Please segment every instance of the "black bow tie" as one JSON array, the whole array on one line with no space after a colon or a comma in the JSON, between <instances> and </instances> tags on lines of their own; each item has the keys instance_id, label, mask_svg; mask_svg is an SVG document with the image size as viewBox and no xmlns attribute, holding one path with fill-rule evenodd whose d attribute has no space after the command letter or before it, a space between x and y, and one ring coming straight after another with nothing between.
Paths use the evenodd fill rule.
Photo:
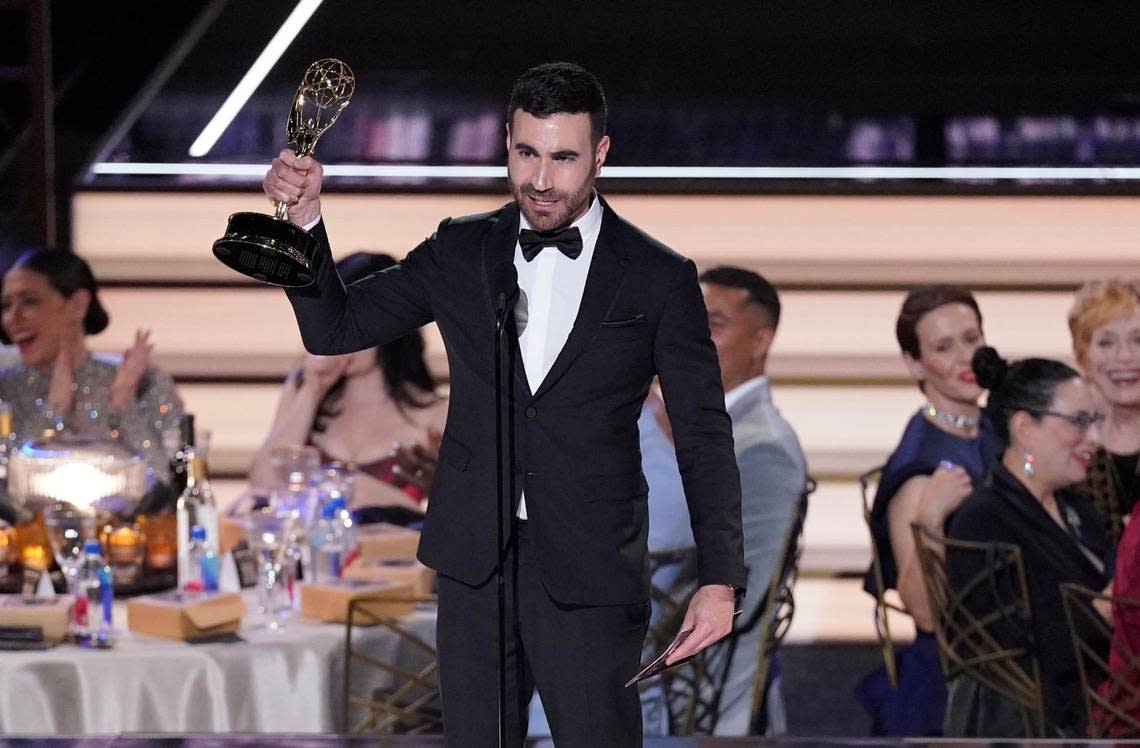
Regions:
<instances>
[{"instance_id":1,"label":"black bow tie","mask_svg":"<svg viewBox=\"0 0 1140 748\"><path fill-rule=\"evenodd\" d=\"M538 232L527 229L521 229L519 236L519 243L524 257L527 262L532 261L544 247L556 247L567 257L573 260L578 258L583 248L581 235L578 227L570 227L556 232Z\"/></svg>"}]
</instances>

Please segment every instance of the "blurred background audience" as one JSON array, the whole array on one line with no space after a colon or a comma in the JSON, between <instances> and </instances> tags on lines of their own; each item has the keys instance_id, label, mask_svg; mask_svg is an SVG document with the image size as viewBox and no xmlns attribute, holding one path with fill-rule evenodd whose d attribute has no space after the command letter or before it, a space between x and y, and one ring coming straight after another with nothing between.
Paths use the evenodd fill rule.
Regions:
<instances>
[{"instance_id":1,"label":"blurred background audience","mask_svg":"<svg viewBox=\"0 0 1140 748\"><path fill-rule=\"evenodd\" d=\"M288 375L282 390L270 432L254 456L249 471L251 488L267 491L277 485L272 456L277 448L309 444L318 448L323 462L337 461L348 464L355 479L350 509L361 522L389 521L398 524L413 524L422 518L448 405L425 361L423 333L417 331L386 345L340 356L305 355L303 362ZM389 255L357 252L337 262L337 271L346 284L396 265Z\"/></svg>"},{"instance_id":2,"label":"blurred background audience","mask_svg":"<svg viewBox=\"0 0 1140 748\"><path fill-rule=\"evenodd\" d=\"M109 315L100 302L97 283L87 263L68 250L48 249L23 253L3 277L1 322L4 342L14 344L21 362L0 370L0 398L12 410L12 440L20 444L49 432L94 438L115 434L145 457L151 488L143 506L151 510L170 505L169 456L164 449L163 432L176 428L182 405L171 376L151 364L152 348L147 331L137 331L133 345L120 356L92 353L87 346L86 337L100 333L109 325ZM11 516L10 505L2 509Z\"/></svg>"}]
</instances>

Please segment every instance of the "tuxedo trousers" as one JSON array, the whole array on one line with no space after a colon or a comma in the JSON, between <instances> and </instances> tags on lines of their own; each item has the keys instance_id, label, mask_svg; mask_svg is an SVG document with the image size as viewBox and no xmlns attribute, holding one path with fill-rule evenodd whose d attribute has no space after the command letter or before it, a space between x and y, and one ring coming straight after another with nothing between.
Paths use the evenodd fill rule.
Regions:
<instances>
[{"instance_id":1,"label":"tuxedo trousers","mask_svg":"<svg viewBox=\"0 0 1140 748\"><path fill-rule=\"evenodd\" d=\"M528 706L536 686L546 711L555 745L559 748L632 748L643 745L638 687L623 685L637 672L650 614L649 603L597 606L567 605L553 599L542 584L538 556L525 520L517 522L504 563L507 622L507 746L522 746L527 732ZM495 576L476 588L441 574L439 581L437 637L446 746L453 748L493 748L498 745L498 584Z\"/></svg>"}]
</instances>

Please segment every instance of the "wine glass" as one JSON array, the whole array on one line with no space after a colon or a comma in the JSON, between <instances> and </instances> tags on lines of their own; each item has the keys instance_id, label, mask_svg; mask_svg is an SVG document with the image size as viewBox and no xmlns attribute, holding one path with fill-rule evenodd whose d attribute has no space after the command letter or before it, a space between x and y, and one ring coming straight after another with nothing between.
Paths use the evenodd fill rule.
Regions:
<instances>
[{"instance_id":1,"label":"wine glass","mask_svg":"<svg viewBox=\"0 0 1140 748\"><path fill-rule=\"evenodd\" d=\"M83 561L83 548L85 541L96 537L96 519L94 515L65 502L58 502L45 508L43 515L50 545L56 560L64 572L68 590L74 592L75 588L74 584Z\"/></svg>"},{"instance_id":2,"label":"wine glass","mask_svg":"<svg viewBox=\"0 0 1140 748\"><path fill-rule=\"evenodd\" d=\"M259 612L268 618L269 628L281 628L291 612L291 604L288 585L290 575L287 566L287 553L296 520L296 513L267 508L251 512L246 518L250 547L258 561L258 582L257 587Z\"/></svg>"}]
</instances>

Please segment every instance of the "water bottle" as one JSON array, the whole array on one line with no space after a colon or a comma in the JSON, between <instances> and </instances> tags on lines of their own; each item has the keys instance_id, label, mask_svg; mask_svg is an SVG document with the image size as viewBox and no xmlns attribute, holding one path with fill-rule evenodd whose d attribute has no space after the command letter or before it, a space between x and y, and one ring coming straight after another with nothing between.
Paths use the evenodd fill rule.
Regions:
<instances>
[{"instance_id":1,"label":"water bottle","mask_svg":"<svg viewBox=\"0 0 1140 748\"><path fill-rule=\"evenodd\" d=\"M188 589L192 573L189 558L190 529L195 525L199 525L206 529L206 535L212 546L216 549L219 536L219 519L217 506L208 477L204 454L193 447L187 446L186 450L188 458L187 486L178 500L176 510L178 546L178 585L183 589Z\"/></svg>"},{"instance_id":2,"label":"water bottle","mask_svg":"<svg viewBox=\"0 0 1140 748\"><path fill-rule=\"evenodd\" d=\"M322 509L320 519L314 524L310 537L313 572L313 581L317 583L327 583L340 578L344 551L344 542L343 523L339 516L339 509L331 502Z\"/></svg>"},{"instance_id":3,"label":"water bottle","mask_svg":"<svg viewBox=\"0 0 1140 748\"><path fill-rule=\"evenodd\" d=\"M75 634L78 643L95 646L103 646L107 645L112 626L113 598L113 583L111 566L106 563L101 554L101 543L95 539L90 539L85 542L83 559L77 577L75 611Z\"/></svg>"},{"instance_id":4,"label":"water bottle","mask_svg":"<svg viewBox=\"0 0 1140 748\"><path fill-rule=\"evenodd\" d=\"M337 524L342 534L342 548L346 554L351 553L356 548L357 529L352 518L352 515L347 506L347 501L343 498L335 498L330 503L334 509L336 516Z\"/></svg>"},{"instance_id":5,"label":"water bottle","mask_svg":"<svg viewBox=\"0 0 1140 748\"><path fill-rule=\"evenodd\" d=\"M190 592L213 591L218 590L219 559L208 540L206 528L196 524L191 528L188 552L187 576L183 589Z\"/></svg>"}]
</instances>

